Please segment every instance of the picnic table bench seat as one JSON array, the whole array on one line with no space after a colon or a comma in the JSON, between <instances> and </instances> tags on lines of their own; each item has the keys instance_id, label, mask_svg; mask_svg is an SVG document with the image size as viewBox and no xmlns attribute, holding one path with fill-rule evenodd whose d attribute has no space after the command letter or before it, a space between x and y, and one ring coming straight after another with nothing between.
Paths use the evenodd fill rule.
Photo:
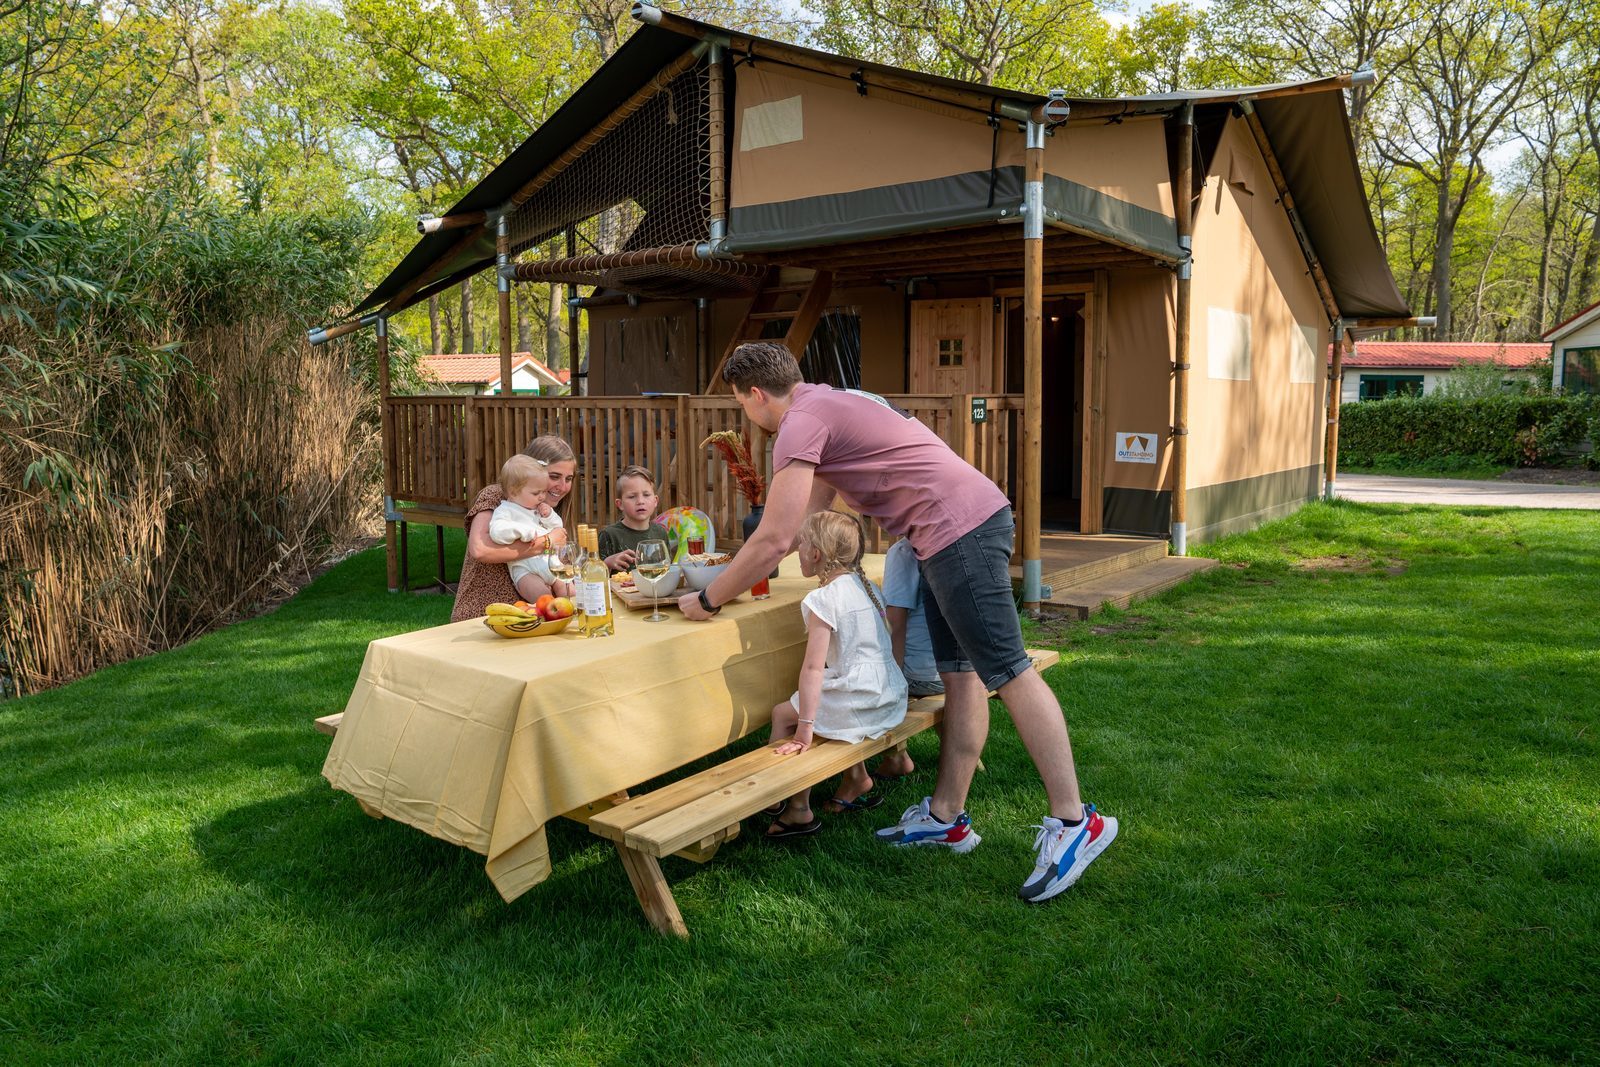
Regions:
<instances>
[{"instance_id":1,"label":"picnic table bench seat","mask_svg":"<svg viewBox=\"0 0 1600 1067\"><path fill-rule=\"evenodd\" d=\"M613 842L648 921L659 931L686 938L689 933L659 865L659 858L677 853L702 862L722 843L738 835L740 821L796 793L839 774L851 766L901 745L910 737L942 722L945 701L942 695L911 700L905 719L882 737L853 743L823 739L798 755L778 755L766 744L701 772L587 815L584 820L593 833ZM1036 669L1041 671L1060 661L1058 652L1028 650Z\"/></svg>"}]
</instances>

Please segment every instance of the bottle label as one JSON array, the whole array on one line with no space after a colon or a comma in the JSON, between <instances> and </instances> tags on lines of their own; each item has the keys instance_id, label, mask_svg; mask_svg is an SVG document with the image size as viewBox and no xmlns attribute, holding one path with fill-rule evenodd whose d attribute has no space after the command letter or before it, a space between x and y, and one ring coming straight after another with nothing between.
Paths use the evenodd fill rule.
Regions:
<instances>
[{"instance_id":1,"label":"bottle label","mask_svg":"<svg viewBox=\"0 0 1600 1067\"><path fill-rule=\"evenodd\" d=\"M607 588L605 582L579 582L578 587L578 610L591 615L605 615L607 610L606 599Z\"/></svg>"}]
</instances>

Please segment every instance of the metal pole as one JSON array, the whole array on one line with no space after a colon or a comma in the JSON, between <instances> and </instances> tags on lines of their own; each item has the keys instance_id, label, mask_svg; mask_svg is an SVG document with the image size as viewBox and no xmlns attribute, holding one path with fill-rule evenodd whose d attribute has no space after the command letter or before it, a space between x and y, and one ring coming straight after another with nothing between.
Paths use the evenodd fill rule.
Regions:
<instances>
[{"instance_id":1,"label":"metal pole","mask_svg":"<svg viewBox=\"0 0 1600 1067\"><path fill-rule=\"evenodd\" d=\"M1025 177L1023 210L1024 254L1023 344L1024 354L1024 405L1020 503L1022 512L1022 607L1025 612L1037 615L1042 597L1041 525L1042 408L1042 312L1044 219L1043 196L1045 121L1030 117L1026 124Z\"/></svg>"},{"instance_id":2,"label":"metal pole","mask_svg":"<svg viewBox=\"0 0 1600 1067\"><path fill-rule=\"evenodd\" d=\"M1175 342L1173 380L1173 422L1172 426L1173 474L1171 538L1173 555L1186 556L1187 500L1188 373L1190 368L1192 260L1192 215L1193 107L1192 103L1184 105L1179 120L1177 187L1174 200L1178 240L1186 256L1178 265L1175 308Z\"/></svg>"},{"instance_id":3,"label":"metal pole","mask_svg":"<svg viewBox=\"0 0 1600 1067\"><path fill-rule=\"evenodd\" d=\"M506 213L501 213L496 220L497 304L498 314L501 396L512 395L512 337L510 281L506 269L510 262L509 221Z\"/></svg>"}]
</instances>

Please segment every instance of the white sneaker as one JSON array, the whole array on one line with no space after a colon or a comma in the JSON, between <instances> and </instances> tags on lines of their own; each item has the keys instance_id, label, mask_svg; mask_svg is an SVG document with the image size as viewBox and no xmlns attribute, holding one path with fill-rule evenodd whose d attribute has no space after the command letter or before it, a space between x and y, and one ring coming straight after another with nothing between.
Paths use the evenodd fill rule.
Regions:
<instances>
[{"instance_id":1,"label":"white sneaker","mask_svg":"<svg viewBox=\"0 0 1600 1067\"><path fill-rule=\"evenodd\" d=\"M919 804L907 808L898 824L875 831L878 839L892 845L934 845L947 847L958 853L971 852L980 842L982 838L972 829L970 817L964 812L959 813L954 821L946 823L936 819L930 812L931 798L925 797Z\"/></svg>"},{"instance_id":2,"label":"white sneaker","mask_svg":"<svg viewBox=\"0 0 1600 1067\"><path fill-rule=\"evenodd\" d=\"M1093 805L1084 805L1084 820L1070 828L1054 817L1045 817L1034 844L1039 853L1034 870L1018 892L1023 900L1036 903L1049 899L1070 887L1115 838L1118 831L1117 819L1101 816Z\"/></svg>"}]
</instances>

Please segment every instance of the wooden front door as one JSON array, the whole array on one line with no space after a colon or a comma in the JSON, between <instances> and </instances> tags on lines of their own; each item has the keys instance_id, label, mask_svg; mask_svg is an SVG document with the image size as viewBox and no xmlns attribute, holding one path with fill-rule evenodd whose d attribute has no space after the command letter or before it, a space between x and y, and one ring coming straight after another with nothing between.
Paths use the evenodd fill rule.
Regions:
<instances>
[{"instance_id":1,"label":"wooden front door","mask_svg":"<svg viewBox=\"0 0 1600 1067\"><path fill-rule=\"evenodd\" d=\"M913 393L944 394L988 393L995 390L994 331L993 299L984 298L920 301L912 301L909 389Z\"/></svg>"}]
</instances>

